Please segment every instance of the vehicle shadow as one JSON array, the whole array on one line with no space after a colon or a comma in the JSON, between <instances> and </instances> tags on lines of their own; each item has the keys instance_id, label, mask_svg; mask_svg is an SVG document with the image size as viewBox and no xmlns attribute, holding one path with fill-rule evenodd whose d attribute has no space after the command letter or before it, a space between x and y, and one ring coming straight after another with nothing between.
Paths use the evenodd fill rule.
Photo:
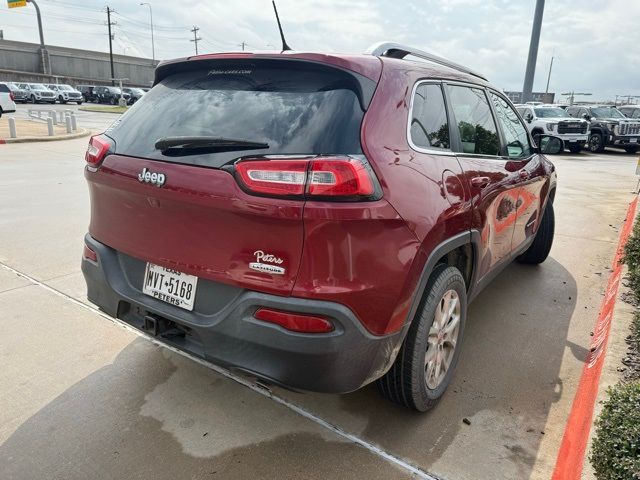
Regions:
<instances>
[{"instance_id":1,"label":"vehicle shadow","mask_svg":"<svg viewBox=\"0 0 640 480\"><path fill-rule=\"evenodd\" d=\"M172 479L210 479L241 480L252 478L279 480L283 478L298 479L328 478L409 479L410 475L352 443L347 442L278 404L190 360L140 339L136 339L116 355L114 361L77 382L26 420L0 446L0 476L1 480Z\"/></svg>"},{"instance_id":2,"label":"vehicle shadow","mask_svg":"<svg viewBox=\"0 0 640 480\"><path fill-rule=\"evenodd\" d=\"M512 264L486 288L470 306L462 353L453 382L437 407L426 414L419 414L391 404L380 398L373 385L351 394L342 396L285 394L292 400L342 428L359 435L390 452L445 478L501 478L526 479L531 477L544 435L550 410L563 394L563 384L559 375L561 363L567 349L581 361L586 357L586 349L567 341L567 332L576 306L577 294L576 281L564 266L551 257L544 264L537 266ZM555 457L546 461L555 462Z\"/></svg>"}]
</instances>

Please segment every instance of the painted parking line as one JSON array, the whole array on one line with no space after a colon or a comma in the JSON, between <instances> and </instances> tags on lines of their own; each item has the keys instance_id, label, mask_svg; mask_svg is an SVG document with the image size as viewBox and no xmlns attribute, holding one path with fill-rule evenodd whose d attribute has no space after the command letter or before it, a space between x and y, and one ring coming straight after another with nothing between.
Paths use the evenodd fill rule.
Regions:
<instances>
[{"instance_id":1,"label":"painted parking line","mask_svg":"<svg viewBox=\"0 0 640 480\"><path fill-rule=\"evenodd\" d=\"M587 444L592 423L595 403L599 387L599 381L602 370L616 300L622 275L622 267L621 260L624 248L631 232L638 202L637 195L628 208L621 233L604 297L594 331L589 353L585 362L580 380L566 425L553 474L552 480L579 480L581 476Z\"/></svg>"},{"instance_id":2,"label":"painted parking line","mask_svg":"<svg viewBox=\"0 0 640 480\"><path fill-rule=\"evenodd\" d=\"M72 297L0 261L0 267L17 275L40 287L74 304L92 312L135 334L148 340L158 346L165 348L190 359L247 388L261 395L266 397L339 436L362 447L371 453L389 462L413 475L416 479L427 480L440 480L439 478L368 441L346 431L324 419L276 394L267 388L255 383L248 379L236 375L226 369L171 346L158 341L153 337L122 322L107 315L99 310Z\"/></svg>"}]
</instances>

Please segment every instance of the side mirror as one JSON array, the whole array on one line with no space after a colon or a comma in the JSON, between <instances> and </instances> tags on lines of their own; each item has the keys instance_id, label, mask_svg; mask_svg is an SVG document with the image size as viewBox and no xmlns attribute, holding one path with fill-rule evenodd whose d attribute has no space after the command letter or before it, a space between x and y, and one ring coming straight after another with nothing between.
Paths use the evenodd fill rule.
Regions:
<instances>
[{"instance_id":1,"label":"side mirror","mask_svg":"<svg viewBox=\"0 0 640 480\"><path fill-rule=\"evenodd\" d=\"M591 118L588 113L584 113L582 116L585 120L590 121L591 119Z\"/></svg>"},{"instance_id":2,"label":"side mirror","mask_svg":"<svg viewBox=\"0 0 640 480\"><path fill-rule=\"evenodd\" d=\"M533 119L533 115L531 113L527 113L525 117L525 120L530 124Z\"/></svg>"},{"instance_id":3,"label":"side mirror","mask_svg":"<svg viewBox=\"0 0 640 480\"><path fill-rule=\"evenodd\" d=\"M557 137L553 136L546 135L542 135L537 138L538 142L538 149L539 153L546 154L552 154L550 155L561 153L564 149L564 144L563 140Z\"/></svg>"}]
</instances>

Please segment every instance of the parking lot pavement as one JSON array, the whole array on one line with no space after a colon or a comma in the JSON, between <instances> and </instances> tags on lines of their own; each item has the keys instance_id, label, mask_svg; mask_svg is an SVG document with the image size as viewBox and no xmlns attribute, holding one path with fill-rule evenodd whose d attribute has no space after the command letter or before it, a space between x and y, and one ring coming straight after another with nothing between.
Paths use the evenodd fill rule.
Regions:
<instances>
[{"instance_id":1,"label":"parking lot pavement","mask_svg":"<svg viewBox=\"0 0 640 480\"><path fill-rule=\"evenodd\" d=\"M339 478L410 478L408 474L378 455L356 445L287 408L196 363L142 339L70 299L84 300L84 285L79 269L82 238L88 223L88 200L82 170L86 138L43 145L29 144L0 147L0 262L45 284L35 285L0 266L0 361L0 470L5 478ZM383 401L372 386L347 396L301 394L274 389L275 393L327 422L429 472L447 479L549 479L589 343L622 219L636 182L634 156L610 152L603 155L557 156L556 236L550 259L539 267L513 265L500 275L470 307L462 355L454 381L440 405L425 415L409 412Z\"/></svg>"}]
</instances>

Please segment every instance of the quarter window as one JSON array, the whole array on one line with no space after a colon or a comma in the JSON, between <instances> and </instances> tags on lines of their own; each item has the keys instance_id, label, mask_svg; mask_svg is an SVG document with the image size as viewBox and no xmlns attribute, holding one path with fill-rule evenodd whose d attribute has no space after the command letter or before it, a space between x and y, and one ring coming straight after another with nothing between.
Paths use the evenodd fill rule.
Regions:
<instances>
[{"instance_id":1,"label":"quarter window","mask_svg":"<svg viewBox=\"0 0 640 480\"><path fill-rule=\"evenodd\" d=\"M450 147L448 124L443 94L440 85L423 83L417 87L414 95L410 128L410 134L412 142L416 147L447 149Z\"/></svg>"},{"instance_id":2,"label":"quarter window","mask_svg":"<svg viewBox=\"0 0 640 480\"><path fill-rule=\"evenodd\" d=\"M533 154L526 129L520 121L516 113L508 103L504 99L493 93L490 94L495 109L497 118L502 128L506 145L507 155L510 158L525 158Z\"/></svg>"},{"instance_id":3,"label":"quarter window","mask_svg":"<svg viewBox=\"0 0 640 480\"><path fill-rule=\"evenodd\" d=\"M474 88L457 86L449 86L450 98L461 140L463 153L490 155L498 156L500 147L496 124L494 120L484 90Z\"/></svg>"}]
</instances>

